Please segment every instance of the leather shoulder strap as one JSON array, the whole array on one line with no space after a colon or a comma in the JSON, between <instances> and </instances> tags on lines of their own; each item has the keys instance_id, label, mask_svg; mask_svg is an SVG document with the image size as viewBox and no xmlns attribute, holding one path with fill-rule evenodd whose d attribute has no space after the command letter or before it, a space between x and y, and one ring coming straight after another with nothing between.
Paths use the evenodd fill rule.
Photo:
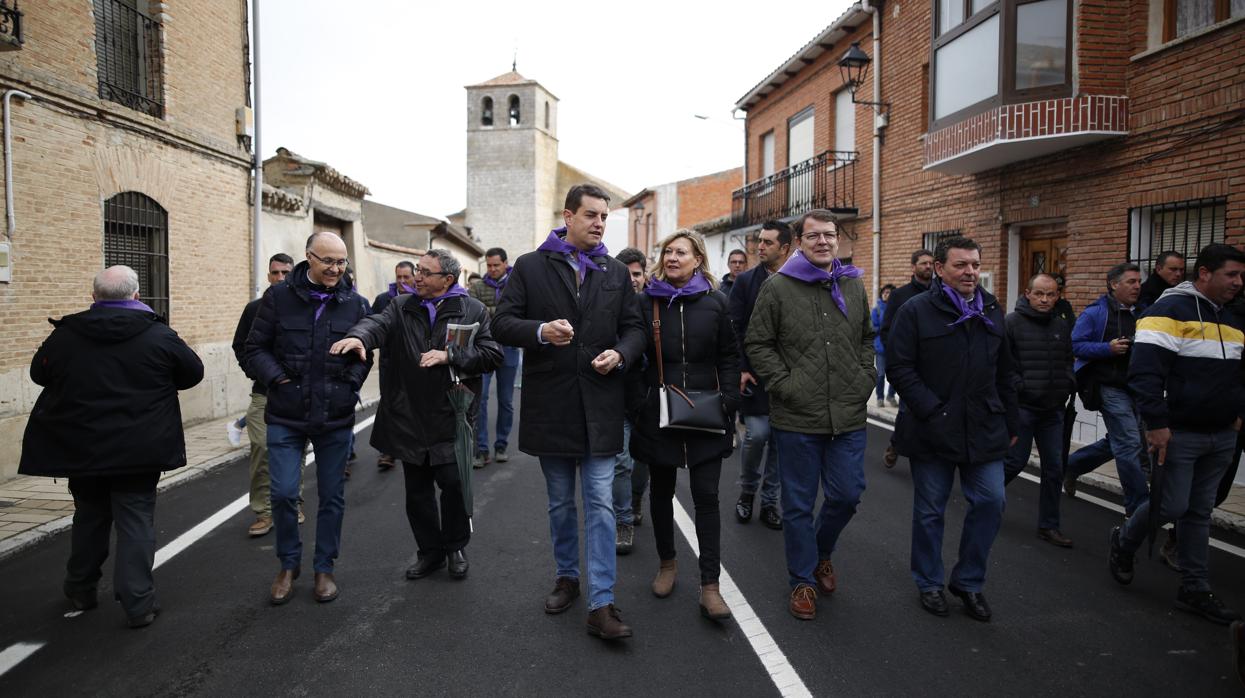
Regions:
<instances>
[{"instance_id":1,"label":"leather shoulder strap","mask_svg":"<svg viewBox=\"0 0 1245 698\"><path fill-rule=\"evenodd\" d=\"M657 363L659 371L659 379L660 385L665 385L663 359L662 354L661 335L660 331L661 323L659 312L659 304L657 298L652 298L652 323L656 353Z\"/></svg>"}]
</instances>

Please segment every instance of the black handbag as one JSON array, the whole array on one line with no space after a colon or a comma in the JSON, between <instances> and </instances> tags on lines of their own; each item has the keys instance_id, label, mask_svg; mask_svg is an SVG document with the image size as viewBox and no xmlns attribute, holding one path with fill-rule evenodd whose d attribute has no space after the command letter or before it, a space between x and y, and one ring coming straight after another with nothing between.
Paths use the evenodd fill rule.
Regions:
<instances>
[{"instance_id":1,"label":"black handbag","mask_svg":"<svg viewBox=\"0 0 1245 698\"><path fill-rule=\"evenodd\" d=\"M659 428L698 431L724 435L726 431L726 414L719 384L714 390L687 390L665 382L660 330L661 324L657 299L653 299L653 329L659 375Z\"/></svg>"}]
</instances>

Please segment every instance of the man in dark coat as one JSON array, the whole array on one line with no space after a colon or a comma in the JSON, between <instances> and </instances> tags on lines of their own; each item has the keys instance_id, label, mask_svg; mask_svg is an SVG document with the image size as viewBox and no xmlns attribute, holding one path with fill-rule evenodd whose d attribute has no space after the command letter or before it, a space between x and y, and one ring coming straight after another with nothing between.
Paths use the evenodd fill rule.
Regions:
<instances>
[{"instance_id":1,"label":"man in dark coat","mask_svg":"<svg viewBox=\"0 0 1245 698\"><path fill-rule=\"evenodd\" d=\"M338 235L325 231L308 237L305 260L296 265L285 283L270 287L263 297L246 344L247 372L268 387L266 412L273 516L276 530L276 553L282 568L271 585L270 600L276 605L289 601L301 564L302 546L297 524L298 498L305 444L311 440L316 460L318 503L314 565L316 601L329 602L339 595L333 572L339 546L345 504L344 491L345 470L353 439L352 428L359 391L371 367L370 355L365 362L353 356L329 355L329 348L370 311L366 300L355 292L347 270L346 246Z\"/></svg>"},{"instance_id":2,"label":"man in dark coat","mask_svg":"<svg viewBox=\"0 0 1245 698\"><path fill-rule=\"evenodd\" d=\"M395 267L395 281L389 284L387 290L377 295L372 304L371 311L375 314L381 314L392 300L404 294L411 294L415 292L414 263L408 260L402 260ZM395 464L394 457L389 453L381 451L378 456L377 466L380 471L387 471L393 468ZM382 391L385 384L385 376L388 365L388 356L382 351L377 363L380 376L380 383ZM377 409L377 419L384 408L384 400Z\"/></svg>"},{"instance_id":3,"label":"man in dark coat","mask_svg":"<svg viewBox=\"0 0 1245 698\"><path fill-rule=\"evenodd\" d=\"M250 476L249 480L250 506L257 519L248 527L248 534L253 537L265 536L272 528L270 496L270 482L266 439L267 435L264 413L266 405L266 386L253 379L250 403L245 417L247 433L250 446ZM258 298L247 303L240 318L233 337L232 348L239 366L246 372L245 343L260 303ZM289 255L278 253L270 258L267 276L270 286L283 282L292 269L293 261ZM299 522L302 523L303 515L300 507Z\"/></svg>"},{"instance_id":4,"label":"man in dark coat","mask_svg":"<svg viewBox=\"0 0 1245 698\"><path fill-rule=\"evenodd\" d=\"M1069 324L1054 314L1054 306L1059 294L1056 280L1048 274L1038 274L1029 280L1024 296L1018 300L1015 311L1006 316L1006 331L1011 360L1015 369L1015 388L1019 399L1017 443L1010 448L1004 462L1005 484L1010 484L1028 464L1033 442L1037 442L1041 466L1037 537L1059 547L1071 547L1073 543L1060 530L1059 498L1063 471L1062 439L1065 407L1074 389L1073 358Z\"/></svg>"},{"instance_id":5,"label":"man in dark coat","mask_svg":"<svg viewBox=\"0 0 1245 698\"><path fill-rule=\"evenodd\" d=\"M962 531L958 563L952 571L949 590L963 600L966 612L976 620L988 621L992 615L983 593L990 549L1000 527L1005 500L1003 459L1016 434L1016 405L1011 364L1006 345L1004 317L996 299L979 286L980 246L969 238L955 237L940 243L935 258L935 274L930 290L906 302L894 319L886 345L888 373L902 398L895 432L898 452L910 458L914 489L911 567L922 607L935 615L947 616L942 549L945 510L957 469L968 508Z\"/></svg>"},{"instance_id":6,"label":"man in dark coat","mask_svg":"<svg viewBox=\"0 0 1245 698\"><path fill-rule=\"evenodd\" d=\"M610 257L602 242L610 197L595 185L576 185L567 193L563 215L566 228L554 230L540 248L517 259L493 321L493 334L499 342L525 349L519 450L539 458L547 485L551 534L557 568L555 588L545 602L546 613L567 611L579 593L579 549L575 494L576 472L583 480L588 567L589 633L608 639L629 637L632 630L621 622L614 601L616 527L612 506L613 457L622 450L625 389L624 369L639 361L646 340L626 267Z\"/></svg>"},{"instance_id":7,"label":"man in dark coat","mask_svg":"<svg viewBox=\"0 0 1245 698\"><path fill-rule=\"evenodd\" d=\"M758 265L740 274L729 296L729 309L739 348L741 371L740 389L742 400L740 412L746 429L740 450L740 494L735 507L736 520L740 523L748 523L752 518L755 498L759 488L761 496L760 521L773 530L782 530L782 521L779 509L780 486L777 450L770 427L768 394L752 368L743 346L752 312L763 283L786 262L792 248L791 228L784 222L773 220L762 224L757 245Z\"/></svg>"},{"instance_id":8,"label":"man in dark coat","mask_svg":"<svg viewBox=\"0 0 1245 698\"><path fill-rule=\"evenodd\" d=\"M912 273L910 282L892 291L878 332L883 347L887 346L889 330L900 307L910 299L929 290L934 271L934 257L932 251L920 249L911 254ZM887 468L892 468L897 463L898 455L895 446L895 435L892 434L891 443L887 445L884 455L884 463ZM893 389L894 382L890 381Z\"/></svg>"},{"instance_id":9,"label":"man in dark coat","mask_svg":"<svg viewBox=\"0 0 1245 698\"><path fill-rule=\"evenodd\" d=\"M473 394L481 391L481 375L501 362L501 347L492 339L488 314L482 303L472 298L456 283L461 267L448 250L431 249L420 260L415 272L416 296L404 295L394 300L383 313L370 315L350 330L347 337L330 348L333 355L353 352L360 358L376 347L393 357L389 369L381 378L381 406L371 435L372 446L401 458L405 480L407 518L418 547L418 562L406 571L407 579L419 579L449 564L451 575L459 580L467 576L468 564L464 549L469 539L470 529L455 455L456 415L448 396L456 376ZM447 346L449 324L478 326L470 346ZM439 512L435 487L441 488Z\"/></svg>"},{"instance_id":10,"label":"man in dark coat","mask_svg":"<svg viewBox=\"0 0 1245 698\"><path fill-rule=\"evenodd\" d=\"M1152 272L1141 285L1141 290L1137 302L1138 307L1143 311L1153 305L1166 290L1174 287L1184 281L1186 269L1186 257L1178 251L1169 250L1159 254Z\"/></svg>"},{"instance_id":11,"label":"man in dark coat","mask_svg":"<svg viewBox=\"0 0 1245 698\"><path fill-rule=\"evenodd\" d=\"M614 458L613 505L616 523L616 550L619 555L628 555L634 548L634 529L642 519L642 499L648 480L648 464L635 460L631 453L631 440L633 432L633 422L628 417L624 421L624 448ZM616 256L616 260L627 267L633 288L638 296L646 287L646 257L638 249L629 247L620 251Z\"/></svg>"},{"instance_id":12,"label":"man in dark coat","mask_svg":"<svg viewBox=\"0 0 1245 698\"><path fill-rule=\"evenodd\" d=\"M197 385L204 376L203 364L193 350L139 299L138 275L127 266L112 266L95 276L91 309L50 321L55 328L33 357L29 377L42 388L25 429L19 474L67 478L75 504L70 553L63 591L78 611L97 607L97 583L109 551L110 530L115 528L117 540L113 587L131 627L148 626L159 612L152 575L156 537L154 518L156 487L161 472L186 465L184 437L177 392Z\"/></svg>"},{"instance_id":13,"label":"man in dark coat","mask_svg":"<svg viewBox=\"0 0 1245 698\"><path fill-rule=\"evenodd\" d=\"M747 270L748 256L744 250L740 249L733 249L728 255L727 265L728 267L728 273L723 276L719 283L719 289L724 295L729 296L738 277Z\"/></svg>"},{"instance_id":14,"label":"man in dark coat","mask_svg":"<svg viewBox=\"0 0 1245 698\"><path fill-rule=\"evenodd\" d=\"M483 468L494 459L500 464L508 461L507 450L513 423L513 396L518 368L521 364L522 353L518 347L503 347L503 361L495 370L484 374L479 395L479 407L476 422L476 450L474 467ZM482 303L491 317L509 280L512 269L507 262L507 253L503 248L493 247L485 252L486 275L470 285L469 294ZM497 413L493 445L493 459L489 453L488 407L490 387L495 381L497 396Z\"/></svg>"}]
</instances>

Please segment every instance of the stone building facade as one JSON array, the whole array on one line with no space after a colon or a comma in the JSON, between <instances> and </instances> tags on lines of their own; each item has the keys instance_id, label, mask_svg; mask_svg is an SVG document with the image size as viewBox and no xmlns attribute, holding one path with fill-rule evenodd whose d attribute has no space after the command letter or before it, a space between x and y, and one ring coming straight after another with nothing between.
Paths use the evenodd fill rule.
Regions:
<instances>
[{"instance_id":1,"label":"stone building facade","mask_svg":"<svg viewBox=\"0 0 1245 698\"><path fill-rule=\"evenodd\" d=\"M91 301L91 278L107 263L127 263L139 269L144 286L140 292L203 357L208 374L201 385L180 395L183 415L189 421L244 411L248 392L246 378L237 370L229 346L239 311L247 300L250 270L249 141L238 136L237 110L249 103L246 3L230 0L179 3L109 0L48 0L21 4L23 41L18 49L0 52L0 88L29 94L11 102L12 181L14 230L8 239L11 280L0 284L0 479L14 475L26 419L39 390L27 377L30 358L51 329L46 319L84 310Z\"/></svg>"}]
</instances>

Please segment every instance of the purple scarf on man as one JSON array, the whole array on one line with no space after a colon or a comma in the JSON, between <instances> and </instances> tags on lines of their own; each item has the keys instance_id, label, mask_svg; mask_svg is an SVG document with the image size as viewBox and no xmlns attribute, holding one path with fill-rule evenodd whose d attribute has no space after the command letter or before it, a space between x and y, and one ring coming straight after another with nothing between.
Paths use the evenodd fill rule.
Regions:
<instances>
[{"instance_id":1,"label":"purple scarf on man","mask_svg":"<svg viewBox=\"0 0 1245 698\"><path fill-rule=\"evenodd\" d=\"M955 326L978 317L989 329L994 329L995 325L983 312L984 302L982 294L979 289L975 293L973 299L967 301L951 287L940 283L941 288L952 304L960 314L959 318L948 326Z\"/></svg>"},{"instance_id":2,"label":"purple scarf on man","mask_svg":"<svg viewBox=\"0 0 1245 698\"><path fill-rule=\"evenodd\" d=\"M484 283L495 290L495 303L499 300L513 267L507 266L505 274L499 280L495 280L486 274L483 278Z\"/></svg>"},{"instance_id":3,"label":"purple scarf on man","mask_svg":"<svg viewBox=\"0 0 1245 698\"><path fill-rule=\"evenodd\" d=\"M844 264L837 258L833 260L832 267L829 272L815 266L805 258L801 252L797 250L779 270L778 273L808 283L819 283L828 288L834 303L846 317L847 311L846 303L838 284L839 278L860 278L864 272L860 269L848 264Z\"/></svg>"},{"instance_id":4,"label":"purple scarf on man","mask_svg":"<svg viewBox=\"0 0 1245 698\"><path fill-rule=\"evenodd\" d=\"M690 296L705 293L713 289L700 270L696 270L685 285L677 288L665 280L655 278L650 280L643 292L653 298L668 298L668 308L672 305L675 299L685 296Z\"/></svg>"},{"instance_id":5,"label":"purple scarf on man","mask_svg":"<svg viewBox=\"0 0 1245 698\"><path fill-rule=\"evenodd\" d=\"M437 311L437 307L440 302L448 298L466 296L468 295L467 291L461 286L455 283L443 295L429 299L421 299L420 304L427 308L429 315L429 321L430 329L435 326Z\"/></svg>"},{"instance_id":6,"label":"purple scarf on man","mask_svg":"<svg viewBox=\"0 0 1245 698\"><path fill-rule=\"evenodd\" d=\"M416 293L415 289L402 283L399 290L399 284L396 282L391 282L388 286L388 294L390 298L394 298L401 294L412 294Z\"/></svg>"},{"instance_id":7,"label":"purple scarf on man","mask_svg":"<svg viewBox=\"0 0 1245 698\"><path fill-rule=\"evenodd\" d=\"M136 299L127 299L123 300L98 300L92 303L91 308L119 308L142 311L154 314L154 310L142 302Z\"/></svg>"},{"instance_id":8,"label":"purple scarf on man","mask_svg":"<svg viewBox=\"0 0 1245 698\"><path fill-rule=\"evenodd\" d=\"M567 230L565 226L551 231L546 241L539 246L538 250L570 255L577 258L579 267L578 274L580 284L584 281L587 270L603 271L603 269L590 258L608 255L608 250L604 244L600 243L592 249L586 252L565 241Z\"/></svg>"},{"instance_id":9,"label":"purple scarf on man","mask_svg":"<svg viewBox=\"0 0 1245 698\"><path fill-rule=\"evenodd\" d=\"M319 291L314 289L309 289L309 294L318 304L314 316L313 322L318 322L329 301L335 296L334 291Z\"/></svg>"}]
</instances>

